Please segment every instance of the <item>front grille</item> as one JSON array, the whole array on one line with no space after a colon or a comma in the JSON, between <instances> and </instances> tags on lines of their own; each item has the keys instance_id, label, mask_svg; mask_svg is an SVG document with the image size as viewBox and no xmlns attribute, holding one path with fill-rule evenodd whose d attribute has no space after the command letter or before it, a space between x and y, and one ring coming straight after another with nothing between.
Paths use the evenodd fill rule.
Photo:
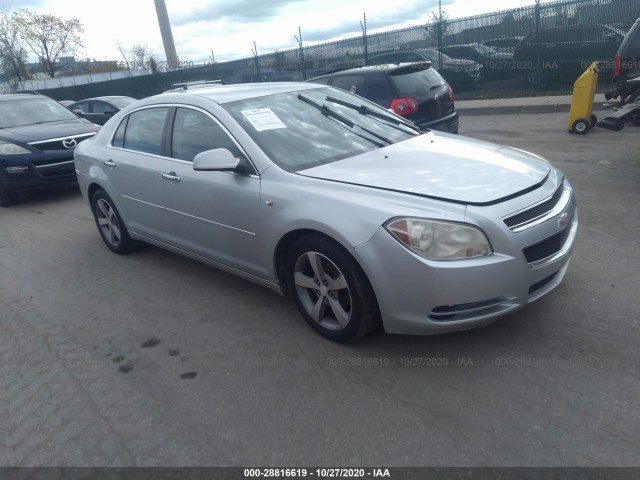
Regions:
<instances>
[{"instance_id":1,"label":"front grille","mask_svg":"<svg viewBox=\"0 0 640 480\"><path fill-rule=\"evenodd\" d=\"M44 177L53 177L66 176L75 173L75 166L73 158L69 159L62 159L51 161L40 162L34 165L40 175Z\"/></svg>"},{"instance_id":2,"label":"front grille","mask_svg":"<svg viewBox=\"0 0 640 480\"><path fill-rule=\"evenodd\" d=\"M78 144L82 141L92 137L94 133L72 136L43 141L35 142L29 144L36 148L42 151L55 150L73 150L73 148L70 149L64 146L63 141L69 139L75 139L76 143Z\"/></svg>"},{"instance_id":3,"label":"front grille","mask_svg":"<svg viewBox=\"0 0 640 480\"><path fill-rule=\"evenodd\" d=\"M572 225L572 221L570 221L568 225L563 230L552 236L542 241L525 248L523 252L528 263L532 263L552 256L562 249L570 233Z\"/></svg>"},{"instance_id":4,"label":"front grille","mask_svg":"<svg viewBox=\"0 0 640 480\"><path fill-rule=\"evenodd\" d=\"M552 210L560 200L564 190L564 182L560 186L556 191L551 198L524 211L505 219L504 220L505 225L510 228L514 228L521 225L543 216Z\"/></svg>"}]
</instances>

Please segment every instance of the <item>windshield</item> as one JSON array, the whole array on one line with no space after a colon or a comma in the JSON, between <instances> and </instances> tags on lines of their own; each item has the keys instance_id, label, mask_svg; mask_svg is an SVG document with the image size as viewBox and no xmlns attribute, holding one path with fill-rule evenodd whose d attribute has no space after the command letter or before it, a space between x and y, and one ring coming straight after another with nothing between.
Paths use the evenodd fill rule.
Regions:
<instances>
[{"instance_id":1,"label":"windshield","mask_svg":"<svg viewBox=\"0 0 640 480\"><path fill-rule=\"evenodd\" d=\"M77 116L58 103L48 98L39 98L27 98L13 101L8 101L0 102L0 128L9 128L35 124L77 119Z\"/></svg>"},{"instance_id":2,"label":"windshield","mask_svg":"<svg viewBox=\"0 0 640 480\"><path fill-rule=\"evenodd\" d=\"M276 164L285 170L293 172L346 158L404 140L419 134L411 128L397 125L406 122L388 111L366 100L338 89L327 87L311 90L304 90L237 101L222 106L226 109L270 158ZM352 106L366 106L366 109L357 109Z\"/></svg>"},{"instance_id":3,"label":"windshield","mask_svg":"<svg viewBox=\"0 0 640 480\"><path fill-rule=\"evenodd\" d=\"M439 54L438 50L434 49L421 49L420 51L422 52L424 56L428 56L427 60L431 60L429 61L435 62L439 61ZM451 60L451 57L446 54L442 53L441 52L442 58L442 60L445 61Z\"/></svg>"}]
</instances>

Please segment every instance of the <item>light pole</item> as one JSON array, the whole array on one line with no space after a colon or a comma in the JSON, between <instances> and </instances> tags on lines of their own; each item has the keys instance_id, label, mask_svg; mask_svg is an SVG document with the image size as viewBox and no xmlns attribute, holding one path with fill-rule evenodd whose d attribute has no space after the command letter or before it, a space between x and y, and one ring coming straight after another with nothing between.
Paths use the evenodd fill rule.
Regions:
<instances>
[{"instance_id":1,"label":"light pole","mask_svg":"<svg viewBox=\"0 0 640 480\"><path fill-rule=\"evenodd\" d=\"M166 0L154 0L165 53L168 69L173 69L178 68L179 65L170 23L165 1Z\"/></svg>"}]
</instances>

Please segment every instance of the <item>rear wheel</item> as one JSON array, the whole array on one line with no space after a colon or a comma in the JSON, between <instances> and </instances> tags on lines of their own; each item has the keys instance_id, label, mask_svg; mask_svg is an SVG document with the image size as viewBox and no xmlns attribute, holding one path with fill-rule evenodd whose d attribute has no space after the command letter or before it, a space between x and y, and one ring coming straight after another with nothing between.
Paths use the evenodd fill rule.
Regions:
<instances>
[{"instance_id":1,"label":"rear wheel","mask_svg":"<svg viewBox=\"0 0 640 480\"><path fill-rule=\"evenodd\" d=\"M102 190L97 190L93 196L92 201L92 209L95 221L101 236L106 245L115 253L120 254L124 254L136 249L139 243L131 239L125 226L118 212L109 196Z\"/></svg>"},{"instance_id":2,"label":"rear wheel","mask_svg":"<svg viewBox=\"0 0 640 480\"><path fill-rule=\"evenodd\" d=\"M8 207L13 205L18 202L18 196L16 192L6 187L0 182L0 207Z\"/></svg>"},{"instance_id":3,"label":"rear wheel","mask_svg":"<svg viewBox=\"0 0 640 480\"><path fill-rule=\"evenodd\" d=\"M298 308L309 325L316 331L330 340L341 342L359 339L377 327L380 322L380 315L374 292L365 274L350 254L339 245L323 236L304 236L294 244L289 253L286 268L287 281L294 296Z\"/></svg>"}]
</instances>

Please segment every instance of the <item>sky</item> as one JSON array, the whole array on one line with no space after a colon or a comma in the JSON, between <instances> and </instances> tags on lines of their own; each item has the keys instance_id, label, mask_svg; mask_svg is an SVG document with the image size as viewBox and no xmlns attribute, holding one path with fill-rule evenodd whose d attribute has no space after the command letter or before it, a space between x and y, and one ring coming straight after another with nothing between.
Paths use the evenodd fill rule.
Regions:
<instances>
[{"instance_id":1,"label":"sky","mask_svg":"<svg viewBox=\"0 0 640 480\"><path fill-rule=\"evenodd\" d=\"M300 26L304 46L334 39L346 38L361 35L360 21L366 11L368 32L372 33L428 23L438 8L438 0L395 0L391 1L357 0L165 0L180 61L190 61L196 64L211 60L212 51L216 61L250 57L255 41L259 54L297 47L296 35ZM122 60L116 46L118 41L126 48L145 43L159 61L165 57L153 0L54 0L0 0L0 9L11 10L26 8L43 13L49 13L65 19L78 18L84 27L84 48L75 54L77 59ZM442 7L452 19L535 4L535 0L442 0Z\"/></svg>"}]
</instances>

